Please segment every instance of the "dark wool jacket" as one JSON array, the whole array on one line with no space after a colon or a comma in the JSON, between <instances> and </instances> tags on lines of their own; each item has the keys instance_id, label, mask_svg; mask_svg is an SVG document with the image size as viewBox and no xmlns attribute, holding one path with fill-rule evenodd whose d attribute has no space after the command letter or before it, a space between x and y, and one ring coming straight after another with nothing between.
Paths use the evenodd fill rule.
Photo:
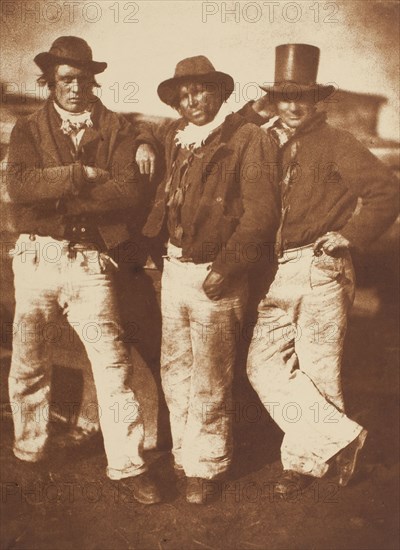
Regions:
<instances>
[{"instance_id":1,"label":"dark wool jacket","mask_svg":"<svg viewBox=\"0 0 400 550\"><path fill-rule=\"evenodd\" d=\"M43 107L28 117L18 120L11 135L6 181L11 202L10 207L15 229L20 233L34 233L62 239L69 224L74 223L89 224L99 232L107 248L112 248L130 237L125 221L134 215L134 209L139 206L140 190L140 175L133 158L133 131L129 123L103 106L98 99L92 111L93 128L87 128L76 152L70 138L60 130L61 121L50 98ZM95 184L84 179L83 165L93 166L102 170L100 179Z\"/></svg>"},{"instance_id":2,"label":"dark wool jacket","mask_svg":"<svg viewBox=\"0 0 400 550\"><path fill-rule=\"evenodd\" d=\"M283 201L283 209L288 206L282 228L283 248L297 247L311 243L328 231L338 231L356 248L363 249L386 230L396 218L399 212L398 193L398 181L388 168L348 132L333 127L326 122L326 113L317 113L299 128L279 152L280 179L284 178L285 172L293 162L291 151L293 142L297 143L295 178ZM256 115L249 104L241 111L247 119L260 125L265 124L266 120ZM265 131L272 139L274 133L272 127ZM361 198L361 207L357 207L358 198Z\"/></svg>"},{"instance_id":3,"label":"dark wool jacket","mask_svg":"<svg viewBox=\"0 0 400 550\"><path fill-rule=\"evenodd\" d=\"M183 256L197 263L212 262L212 269L225 276L237 274L259 262L274 241L280 210L276 173L276 159L277 147L261 130L236 113L227 117L221 127L212 134L197 152L203 155L201 165L197 164L196 178L191 174L191 185L201 186L196 194L197 200L185 205L186 213L183 220L183 238L182 242ZM179 149L175 143L176 130L186 127L185 119L179 119L160 126L144 125L139 133L138 142L150 143L165 159L165 175L157 190L154 205L144 229L144 234L151 238L159 234L165 224L167 206L166 186L171 175L172 166L177 157Z\"/></svg>"}]
</instances>

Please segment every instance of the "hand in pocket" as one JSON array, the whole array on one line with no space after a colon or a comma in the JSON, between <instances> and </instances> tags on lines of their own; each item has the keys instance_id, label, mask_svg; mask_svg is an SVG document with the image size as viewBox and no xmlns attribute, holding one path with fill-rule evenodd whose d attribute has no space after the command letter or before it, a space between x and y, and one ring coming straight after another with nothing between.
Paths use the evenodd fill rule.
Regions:
<instances>
[{"instance_id":1,"label":"hand in pocket","mask_svg":"<svg viewBox=\"0 0 400 550\"><path fill-rule=\"evenodd\" d=\"M220 274L212 270L211 270L203 283L203 289L208 298L215 301L219 300L223 295L224 291L226 288L226 279Z\"/></svg>"}]
</instances>

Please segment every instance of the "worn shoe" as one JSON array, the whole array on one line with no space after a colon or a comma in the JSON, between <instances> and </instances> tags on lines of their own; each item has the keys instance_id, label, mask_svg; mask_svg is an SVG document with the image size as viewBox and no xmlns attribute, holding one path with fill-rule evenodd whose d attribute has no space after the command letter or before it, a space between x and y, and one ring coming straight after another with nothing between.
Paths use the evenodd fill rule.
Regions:
<instances>
[{"instance_id":1,"label":"worn shoe","mask_svg":"<svg viewBox=\"0 0 400 550\"><path fill-rule=\"evenodd\" d=\"M295 494L301 494L303 489L307 488L314 481L314 477L302 474L292 470L283 470L283 471L278 481L274 486L274 493L282 498L286 498Z\"/></svg>"},{"instance_id":2,"label":"worn shoe","mask_svg":"<svg viewBox=\"0 0 400 550\"><path fill-rule=\"evenodd\" d=\"M121 481L128 482L129 479L129 487L132 492L134 499L142 504L149 505L158 503L162 500L160 492L155 482L151 477L148 471L147 471L140 474Z\"/></svg>"},{"instance_id":3,"label":"worn shoe","mask_svg":"<svg viewBox=\"0 0 400 550\"><path fill-rule=\"evenodd\" d=\"M206 484L208 480L202 478L194 477L188 477L186 487L186 502L193 504L205 504L207 501L207 495L204 489L204 484Z\"/></svg>"},{"instance_id":4,"label":"worn shoe","mask_svg":"<svg viewBox=\"0 0 400 550\"><path fill-rule=\"evenodd\" d=\"M338 484L341 486L346 486L354 474L359 454L363 447L368 433L366 429L362 429L359 435L348 445L336 455L336 463L339 476Z\"/></svg>"},{"instance_id":5,"label":"worn shoe","mask_svg":"<svg viewBox=\"0 0 400 550\"><path fill-rule=\"evenodd\" d=\"M88 430L78 426L73 426L67 433L58 435L55 439L57 446L61 448L77 448L82 446L97 442L101 438L101 434L99 430L94 429L92 430Z\"/></svg>"}]
</instances>

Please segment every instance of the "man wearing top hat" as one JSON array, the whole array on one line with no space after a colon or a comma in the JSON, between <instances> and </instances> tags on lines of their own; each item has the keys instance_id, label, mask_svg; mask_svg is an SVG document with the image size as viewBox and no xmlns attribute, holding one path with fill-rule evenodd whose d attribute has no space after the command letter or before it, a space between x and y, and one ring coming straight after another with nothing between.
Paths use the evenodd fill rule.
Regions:
<instances>
[{"instance_id":1,"label":"man wearing top hat","mask_svg":"<svg viewBox=\"0 0 400 550\"><path fill-rule=\"evenodd\" d=\"M337 467L339 484L345 486L354 472L357 456L363 445L368 431L346 416L341 383L341 367L348 312L354 297L354 275L350 250L364 249L390 226L397 216L397 182L386 167L348 132L330 126L326 120L326 113L316 110L316 105L332 93L333 87L316 84L320 49L306 44L287 44L276 47L275 85L264 89L269 94L253 105L253 117L248 105L246 116L260 124L277 114L278 118L266 129L266 133L279 147L281 206L281 222L277 233L276 248L278 270L273 282L258 308L258 318L248 356L248 376L254 388L274 419L285 433L280 452L284 471L276 486L277 493L287 495L326 473L332 456ZM355 208L360 197L361 207Z\"/></svg>"},{"instance_id":2,"label":"man wearing top hat","mask_svg":"<svg viewBox=\"0 0 400 550\"><path fill-rule=\"evenodd\" d=\"M15 439L13 451L16 457L30 463L41 462L46 456L48 437L48 410L50 398L50 366L46 354L46 332L56 311L61 311L75 331L85 348L91 363L97 394L100 422L108 464L107 475L113 480L130 478L135 498L146 505L161 500L157 488L149 477L142 453L144 429L137 401L127 382L130 365L128 352L122 339L122 332L112 277L116 265L107 252L129 238L125 221L134 215L140 204L139 172L131 153L132 130L129 124L105 107L92 91L96 84L95 75L105 70L107 63L93 61L91 48L82 38L63 35L55 40L49 51L38 54L34 60L42 71L39 81L49 87L50 95L44 106L32 115L17 121L11 135L7 181L15 227L20 235L16 243L13 260L16 303L12 360L9 382L10 401L15 408L14 419Z\"/></svg>"},{"instance_id":3,"label":"man wearing top hat","mask_svg":"<svg viewBox=\"0 0 400 550\"><path fill-rule=\"evenodd\" d=\"M142 161L150 144L165 159L166 167L164 180L158 188L153 209L145 225L145 234L150 237L158 236L166 226L169 237L162 278L162 324L161 375L167 404L170 412L175 468L187 476L186 498L188 502L200 504L205 502L207 495L207 480L219 478L227 471L232 458L231 387L236 350L240 337L240 325L246 294L246 273L261 254L263 248L273 241L278 219L277 189L274 180L277 149L259 129L237 114L232 114L225 102L233 90L233 78L227 74L216 70L205 56L197 56L182 60L177 64L174 77L159 84L158 95L162 101L177 110L182 117L160 127L150 126L137 137L144 144L138 148L137 159Z\"/></svg>"}]
</instances>

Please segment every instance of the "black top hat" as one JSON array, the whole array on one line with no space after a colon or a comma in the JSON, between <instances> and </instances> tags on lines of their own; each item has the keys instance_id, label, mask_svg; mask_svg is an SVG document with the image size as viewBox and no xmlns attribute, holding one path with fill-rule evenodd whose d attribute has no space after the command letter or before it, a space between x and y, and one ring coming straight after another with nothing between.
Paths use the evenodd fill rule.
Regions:
<instances>
[{"instance_id":1,"label":"black top hat","mask_svg":"<svg viewBox=\"0 0 400 550\"><path fill-rule=\"evenodd\" d=\"M318 69L320 53L320 48L306 44L284 44L276 47L275 64L275 82L273 86L267 87L260 86L263 90L271 93L273 99L282 100L299 100L314 97L315 102L324 99L334 91L334 86L317 84L316 81Z\"/></svg>"},{"instance_id":2,"label":"black top hat","mask_svg":"<svg viewBox=\"0 0 400 550\"><path fill-rule=\"evenodd\" d=\"M87 69L94 74L102 73L107 67L107 62L99 62L93 61L91 48L86 41L81 38L73 36L61 36L54 41L49 51L40 53L33 59L42 71L44 71L51 66L64 64Z\"/></svg>"},{"instance_id":3,"label":"black top hat","mask_svg":"<svg viewBox=\"0 0 400 550\"><path fill-rule=\"evenodd\" d=\"M207 57L201 55L183 59L176 65L175 72L173 77L162 82L158 87L157 91L160 98L163 102L171 106L176 106L178 86L184 82L190 80L200 81L204 83L220 83L225 84L225 99L228 99L234 88L234 83L233 78L229 75L220 71L216 71L214 67Z\"/></svg>"}]
</instances>

